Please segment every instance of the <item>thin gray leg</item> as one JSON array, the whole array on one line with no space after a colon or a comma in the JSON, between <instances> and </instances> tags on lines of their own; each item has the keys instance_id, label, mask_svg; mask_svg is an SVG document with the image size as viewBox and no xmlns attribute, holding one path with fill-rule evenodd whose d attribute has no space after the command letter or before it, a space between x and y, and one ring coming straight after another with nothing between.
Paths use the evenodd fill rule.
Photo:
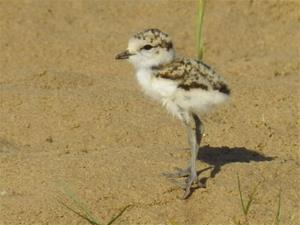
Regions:
<instances>
[{"instance_id":1,"label":"thin gray leg","mask_svg":"<svg viewBox=\"0 0 300 225\"><path fill-rule=\"evenodd\" d=\"M185 192L183 198L187 198L190 194L190 190L193 183L197 183L198 186L198 181L196 167L196 162L198 154L199 148L200 143L202 138L202 123L198 116L196 114L192 114L193 118L195 122L195 132L190 122L186 124L189 142L191 149L191 153L190 168L191 172L189 176L186 181L186 185Z\"/></svg>"},{"instance_id":2,"label":"thin gray leg","mask_svg":"<svg viewBox=\"0 0 300 225\"><path fill-rule=\"evenodd\" d=\"M188 136L188 140L191 150L191 158L189 162L188 167L185 169L181 169L177 168L175 173L163 173L163 175L171 179L176 178L188 176L185 183L183 184L178 182L174 180L172 181L175 183L185 190L185 192L183 198L185 199L189 196L191 191L190 190L194 182L195 183L199 186L203 186L198 182L196 167L196 162L198 154L199 148L199 146L201 142L203 130L203 126L201 121L197 115L188 113L182 110L181 113L181 118L186 127ZM193 127L193 119L195 124L195 130Z\"/></svg>"}]
</instances>

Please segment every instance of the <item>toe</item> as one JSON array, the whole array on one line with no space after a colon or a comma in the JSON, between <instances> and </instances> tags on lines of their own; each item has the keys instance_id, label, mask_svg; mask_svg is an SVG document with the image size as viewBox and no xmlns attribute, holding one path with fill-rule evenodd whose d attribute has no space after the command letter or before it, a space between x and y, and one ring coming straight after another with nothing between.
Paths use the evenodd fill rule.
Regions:
<instances>
[{"instance_id":1,"label":"toe","mask_svg":"<svg viewBox=\"0 0 300 225\"><path fill-rule=\"evenodd\" d=\"M190 189L186 189L186 190L182 198L183 199L187 199L190 195L191 192Z\"/></svg>"},{"instance_id":2,"label":"toe","mask_svg":"<svg viewBox=\"0 0 300 225\"><path fill-rule=\"evenodd\" d=\"M191 188L193 184L193 183L197 183L198 185L198 181L197 174L193 173L195 174L191 174L186 180L186 185L185 192L183 198L184 199L188 198L190 196L191 192Z\"/></svg>"},{"instance_id":3,"label":"toe","mask_svg":"<svg viewBox=\"0 0 300 225\"><path fill-rule=\"evenodd\" d=\"M178 178L185 177L190 175L190 168L185 169L175 168L176 171L174 172L165 172L161 174L165 176L168 178Z\"/></svg>"}]
</instances>

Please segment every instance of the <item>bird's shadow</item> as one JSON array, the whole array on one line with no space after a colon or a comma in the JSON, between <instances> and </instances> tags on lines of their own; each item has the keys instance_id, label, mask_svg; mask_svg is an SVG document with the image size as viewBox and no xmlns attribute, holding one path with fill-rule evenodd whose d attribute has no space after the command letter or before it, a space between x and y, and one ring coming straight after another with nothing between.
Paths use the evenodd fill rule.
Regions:
<instances>
[{"instance_id":1,"label":"bird's shadow","mask_svg":"<svg viewBox=\"0 0 300 225\"><path fill-rule=\"evenodd\" d=\"M251 150L244 147L234 147L232 148L224 146L222 147L214 147L207 145L200 148L197 159L208 164L210 166L197 172L198 175L207 170L211 169L210 175L207 177L203 177L199 179L201 187L205 187L206 183L209 178L214 178L221 170L222 166L226 164L240 162L238 163L260 162L267 161L271 161L277 157L266 156L254 150ZM196 189L196 187L192 192Z\"/></svg>"}]
</instances>

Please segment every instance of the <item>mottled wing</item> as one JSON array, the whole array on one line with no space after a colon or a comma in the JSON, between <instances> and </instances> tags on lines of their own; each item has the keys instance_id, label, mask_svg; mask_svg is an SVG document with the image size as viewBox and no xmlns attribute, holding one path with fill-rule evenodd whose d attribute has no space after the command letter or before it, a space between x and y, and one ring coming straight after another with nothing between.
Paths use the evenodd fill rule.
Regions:
<instances>
[{"instance_id":1,"label":"mottled wing","mask_svg":"<svg viewBox=\"0 0 300 225\"><path fill-rule=\"evenodd\" d=\"M230 91L223 78L207 65L202 62L197 60L182 59L178 59L171 63L172 64L167 65L160 69L156 76L167 79L176 80L178 81L178 87L187 90L194 89L213 90L217 90L225 94L230 94Z\"/></svg>"},{"instance_id":2,"label":"mottled wing","mask_svg":"<svg viewBox=\"0 0 300 225\"><path fill-rule=\"evenodd\" d=\"M155 76L158 77L166 79L175 80L179 81L177 82L182 82L184 79L186 75L186 71L187 72L184 64L180 60L176 60L171 63L166 65L155 68L156 70Z\"/></svg>"}]
</instances>

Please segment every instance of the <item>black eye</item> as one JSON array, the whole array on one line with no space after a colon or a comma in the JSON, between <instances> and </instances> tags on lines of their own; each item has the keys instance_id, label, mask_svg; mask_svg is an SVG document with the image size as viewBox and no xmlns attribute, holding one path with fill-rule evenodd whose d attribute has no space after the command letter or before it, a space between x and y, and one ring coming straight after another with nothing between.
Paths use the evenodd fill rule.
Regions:
<instances>
[{"instance_id":1,"label":"black eye","mask_svg":"<svg viewBox=\"0 0 300 225\"><path fill-rule=\"evenodd\" d=\"M150 45L146 45L142 47L142 49L149 50L153 48L154 47Z\"/></svg>"}]
</instances>

